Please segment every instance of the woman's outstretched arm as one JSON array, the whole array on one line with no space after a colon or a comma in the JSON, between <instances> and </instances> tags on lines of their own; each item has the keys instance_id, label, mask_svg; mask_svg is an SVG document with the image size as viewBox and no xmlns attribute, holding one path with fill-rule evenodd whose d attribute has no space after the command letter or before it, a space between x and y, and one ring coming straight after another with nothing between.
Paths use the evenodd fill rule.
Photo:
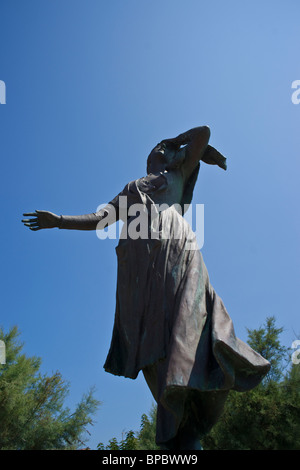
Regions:
<instances>
[{"instance_id":1,"label":"woman's outstretched arm","mask_svg":"<svg viewBox=\"0 0 300 470\"><path fill-rule=\"evenodd\" d=\"M91 230L102 229L110 225L118 220L118 212L115 206L110 203L98 212L84 215L71 216L65 215L57 215L51 212L37 210L33 213L24 213L24 217L31 217L28 219L24 219L21 221L33 231L49 228L54 228L74 230Z\"/></svg>"}]
</instances>

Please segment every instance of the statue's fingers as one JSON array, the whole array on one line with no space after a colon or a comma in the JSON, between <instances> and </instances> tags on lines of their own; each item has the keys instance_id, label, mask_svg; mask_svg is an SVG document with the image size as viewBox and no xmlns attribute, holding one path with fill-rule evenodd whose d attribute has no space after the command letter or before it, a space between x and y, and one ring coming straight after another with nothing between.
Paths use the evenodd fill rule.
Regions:
<instances>
[{"instance_id":1,"label":"statue's fingers","mask_svg":"<svg viewBox=\"0 0 300 470\"><path fill-rule=\"evenodd\" d=\"M24 225L30 228L33 227L37 227L41 226L37 223L24 223Z\"/></svg>"},{"instance_id":2,"label":"statue's fingers","mask_svg":"<svg viewBox=\"0 0 300 470\"><path fill-rule=\"evenodd\" d=\"M23 216L28 217L35 216L36 218L37 214L36 212L32 212L30 213L23 213Z\"/></svg>"},{"instance_id":3,"label":"statue's fingers","mask_svg":"<svg viewBox=\"0 0 300 470\"><path fill-rule=\"evenodd\" d=\"M36 218L32 219L22 219L22 222L25 223L29 223L33 222L34 223L38 221L38 219Z\"/></svg>"}]
</instances>

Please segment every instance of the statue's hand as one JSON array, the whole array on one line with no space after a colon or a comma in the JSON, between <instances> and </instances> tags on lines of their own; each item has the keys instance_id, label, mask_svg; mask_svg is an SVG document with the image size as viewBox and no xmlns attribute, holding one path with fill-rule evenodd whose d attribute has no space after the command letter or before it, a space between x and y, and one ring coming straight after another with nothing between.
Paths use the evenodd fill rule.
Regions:
<instances>
[{"instance_id":1,"label":"statue's hand","mask_svg":"<svg viewBox=\"0 0 300 470\"><path fill-rule=\"evenodd\" d=\"M174 138L165 139L160 142L161 144L165 144L172 147L176 150L180 149L181 143L178 137L176 137Z\"/></svg>"},{"instance_id":2,"label":"statue's hand","mask_svg":"<svg viewBox=\"0 0 300 470\"><path fill-rule=\"evenodd\" d=\"M28 219L23 219L22 222L32 230L35 231L42 229L59 227L60 216L50 212L37 210L33 213L24 213L23 215L26 217L35 217Z\"/></svg>"}]
</instances>

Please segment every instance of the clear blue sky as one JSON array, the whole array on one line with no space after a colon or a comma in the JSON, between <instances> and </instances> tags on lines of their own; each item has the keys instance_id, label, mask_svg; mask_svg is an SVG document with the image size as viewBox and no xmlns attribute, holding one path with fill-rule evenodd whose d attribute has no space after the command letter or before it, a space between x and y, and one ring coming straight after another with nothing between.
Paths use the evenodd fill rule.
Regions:
<instances>
[{"instance_id":1,"label":"clear blue sky","mask_svg":"<svg viewBox=\"0 0 300 470\"><path fill-rule=\"evenodd\" d=\"M115 0L108 2L101 0L16 0L0 2L0 79L6 82L7 104L0 106L1 138L1 324L6 329L18 324L27 354L42 357L42 371L49 374L58 370L71 385L68 404L72 407L91 386L96 385L96 397L103 402L96 417L97 423L92 429L91 446L122 435L122 431L139 429L141 414L149 411L153 400L141 375L135 381L112 376L102 369L109 348L114 317L116 278L116 240L99 240L95 233L54 230L31 232L21 224L22 213L39 209L62 214L82 214L95 211L98 205L109 201L130 181L145 175L146 158L152 147L161 139L174 136L192 127L208 123L211 129L211 142L228 158L228 171L202 164L193 202L205 204L205 242L202 251L212 284L223 300L234 323L237 336L247 339L246 327L257 328L263 324L267 316L276 315L277 325L286 328L281 340L289 347L299 332L299 191L300 105L291 103L292 81L300 79L299 42L299 2L295 0L260 2L177 0Z\"/></svg>"}]
</instances>

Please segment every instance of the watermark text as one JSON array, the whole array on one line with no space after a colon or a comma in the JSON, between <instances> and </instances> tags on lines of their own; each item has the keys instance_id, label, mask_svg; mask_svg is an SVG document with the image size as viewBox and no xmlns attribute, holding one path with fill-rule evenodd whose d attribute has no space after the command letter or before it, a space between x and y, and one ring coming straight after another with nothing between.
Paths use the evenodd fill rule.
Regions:
<instances>
[{"instance_id":1,"label":"watermark text","mask_svg":"<svg viewBox=\"0 0 300 470\"><path fill-rule=\"evenodd\" d=\"M0 104L6 104L6 86L4 81L0 80Z\"/></svg>"},{"instance_id":2,"label":"watermark text","mask_svg":"<svg viewBox=\"0 0 300 470\"><path fill-rule=\"evenodd\" d=\"M292 359L293 364L300 364L300 344L300 340L294 340L291 347L292 349L296 349L297 350L293 352L291 356L291 361ZM298 347L299 349L297 349Z\"/></svg>"},{"instance_id":3,"label":"watermark text","mask_svg":"<svg viewBox=\"0 0 300 470\"><path fill-rule=\"evenodd\" d=\"M184 241L184 248L187 250L194 250L201 249L204 244L204 204L186 205L182 206L178 204L169 205L165 203L161 204L153 204L147 205L140 203L133 204L128 206L126 196L120 196L118 202L118 210L111 204L103 204L98 207L96 212L99 216L99 220L96 231L97 237L102 240L107 239L128 239L135 240L139 239L150 240L168 240L172 239ZM124 223L119 226L118 234L116 223L119 219Z\"/></svg>"},{"instance_id":4,"label":"watermark text","mask_svg":"<svg viewBox=\"0 0 300 470\"><path fill-rule=\"evenodd\" d=\"M293 92L291 97L292 103L296 105L300 103L300 80L294 80L292 83L291 88L296 90Z\"/></svg>"},{"instance_id":5,"label":"watermark text","mask_svg":"<svg viewBox=\"0 0 300 470\"><path fill-rule=\"evenodd\" d=\"M5 363L6 365L6 349L5 344L3 340L0 340L0 364L4 365Z\"/></svg>"}]
</instances>

